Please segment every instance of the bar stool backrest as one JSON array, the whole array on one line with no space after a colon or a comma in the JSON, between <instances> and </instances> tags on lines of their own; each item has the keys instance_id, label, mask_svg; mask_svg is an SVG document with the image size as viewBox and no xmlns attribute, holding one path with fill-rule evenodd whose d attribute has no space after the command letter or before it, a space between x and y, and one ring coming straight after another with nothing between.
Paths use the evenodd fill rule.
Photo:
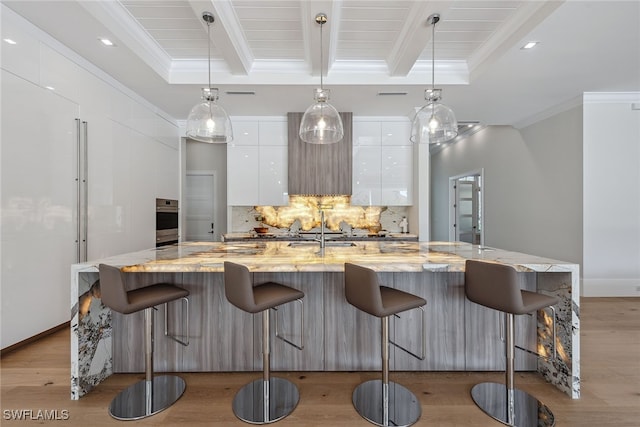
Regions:
<instances>
[{"instance_id":1,"label":"bar stool backrest","mask_svg":"<svg viewBox=\"0 0 640 427\"><path fill-rule=\"evenodd\" d=\"M108 307L117 312L127 314L131 312L129 309L129 301L125 287L125 282L123 276L123 274L119 268L104 264L99 264L100 288L102 302Z\"/></svg>"},{"instance_id":2,"label":"bar stool backrest","mask_svg":"<svg viewBox=\"0 0 640 427\"><path fill-rule=\"evenodd\" d=\"M517 278L517 271L512 266L491 262L475 260L467 260L465 266L465 291L467 298L471 301L484 306L507 313L518 314L527 312L524 306L521 292Z\"/></svg>"},{"instance_id":3,"label":"bar stool backrest","mask_svg":"<svg viewBox=\"0 0 640 427\"><path fill-rule=\"evenodd\" d=\"M372 269L349 263L345 263L345 297L350 304L363 311L375 316L380 316L384 310L378 277L376 272Z\"/></svg>"},{"instance_id":4,"label":"bar stool backrest","mask_svg":"<svg viewBox=\"0 0 640 427\"><path fill-rule=\"evenodd\" d=\"M225 294L228 301L235 306L245 311L251 312L255 312L255 302L251 277L249 270L246 266L226 261L224 264L224 278Z\"/></svg>"}]
</instances>

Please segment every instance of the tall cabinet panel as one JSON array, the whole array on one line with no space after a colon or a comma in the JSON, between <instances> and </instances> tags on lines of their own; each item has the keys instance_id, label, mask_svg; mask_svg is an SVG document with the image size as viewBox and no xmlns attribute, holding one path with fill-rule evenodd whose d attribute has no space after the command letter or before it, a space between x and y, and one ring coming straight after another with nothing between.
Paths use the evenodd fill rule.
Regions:
<instances>
[{"instance_id":1,"label":"tall cabinet panel","mask_svg":"<svg viewBox=\"0 0 640 427\"><path fill-rule=\"evenodd\" d=\"M353 205L368 206L372 205L395 206L407 206L412 204L413 182L413 147L409 141L410 122L404 119L389 117L358 117L354 119L353 150L354 159L353 168L353 193L351 201Z\"/></svg>"},{"instance_id":2,"label":"tall cabinet panel","mask_svg":"<svg viewBox=\"0 0 640 427\"><path fill-rule=\"evenodd\" d=\"M78 115L78 105L45 89L3 70L2 74L1 161L1 218L2 348L69 320L69 268L76 260L75 224L76 186L76 130L75 119Z\"/></svg>"},{"instance_id":3,"label":"tall cabinet panel","mask_svg":"<svg viewBox=\"0 0 640 427\"><path fill-rule=\"evenodd\" d=\"M1 348L6 347L68 321L70 317L69 290L70 265L84 259L90 260L155 246L155 202L157 187L162 187L162 197L178 198L179 163L177 126L167 119L160 125L157 109L105 73L1 4L2 38L16 40L16 45L3 44L1 61L2 73L2 184L2 311ZM78 301L71 301L71 307L77 309ZM25 306L31 314L25 317Z\"/></svg>"},{"instance_id":4,"label":"tall cabinet panel","mask_svg":"<svg viewBox=\"0 0 640 427\"><path fill-rule=\"evenodd\" d=\"M234 141L227 147L227 202L229 206L245 206L268 205L280 206L288 204L287 141L287 123L284 117L272 117L252 120L233 120L234 134Z\"/></svg>"}]
</instances>

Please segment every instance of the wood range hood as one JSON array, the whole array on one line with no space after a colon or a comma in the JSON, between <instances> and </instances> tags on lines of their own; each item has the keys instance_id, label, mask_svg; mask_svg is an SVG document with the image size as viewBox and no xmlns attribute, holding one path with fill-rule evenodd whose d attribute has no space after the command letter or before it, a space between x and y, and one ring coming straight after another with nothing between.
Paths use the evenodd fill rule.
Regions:
<instances>
[{"instance_id":1,"label":"wood range hood","mask_svg":"<svg viewBox=\"0 0 640 427\"><path fill-rule=\"evenodd\" d=\"M287 113L288 123L288 191L290 195L352 195L352 112L340 112L344 128L344 136L342 140L336 143L323 145L307 143L301 140L298 133L303 114L298 112Z\"/></svg>"}]
</instances>

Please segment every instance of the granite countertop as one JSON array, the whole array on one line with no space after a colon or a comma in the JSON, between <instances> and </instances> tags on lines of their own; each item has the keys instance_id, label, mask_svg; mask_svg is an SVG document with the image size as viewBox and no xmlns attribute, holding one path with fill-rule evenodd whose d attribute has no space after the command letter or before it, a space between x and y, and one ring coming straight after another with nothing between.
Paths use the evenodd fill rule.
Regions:
<instances>
[{"instance_id":1,"label":"granite countertop","mask_svg":"<svg viewBox=\"0 0 640 427\"><path fill-rule=\"evenodd\" d=\"M252 241L308 241L313 239L316 235L320 236L320 232L304 232L296 235L292 235L287 233L274 233L258 234L254 232L236 232L223 235L223 242ZM337 232L325 232L325 241L417 241L419 237L415 234L403 233L393 233L365 234L345 234Z\"/></svg>"},{"instance_id":2,"label":"granite countertop","mask_svg":"<svg viewBox=\"0 0 640 427\"><path fill-rule=\"evenodd\" d=\"M80 269L95 268L100 263L111 264L122 268L126 272L223 272L223 261L231 261L247 265L251 271L270 272L342 272L345 262L359 263L381 272L415 272L426 271L463 272L465 259L480 259L496 261L515 266L519 271L572 271L578 266L570 263L459 242L395 242L383 241L337 242L321 250L318 242L251 241L247 242L188 242L121 255L74 266Z\"/></svg>"}]
</instances>

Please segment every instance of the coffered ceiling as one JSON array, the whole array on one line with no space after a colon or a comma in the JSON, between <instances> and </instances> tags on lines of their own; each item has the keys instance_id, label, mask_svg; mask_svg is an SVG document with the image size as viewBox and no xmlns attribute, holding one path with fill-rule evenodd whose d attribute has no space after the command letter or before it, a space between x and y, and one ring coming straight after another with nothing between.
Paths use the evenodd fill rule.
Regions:
<instances>
[{"instance_id":1,"label":"coffered ceiling","mask_svg":"<svg viewBox=\"0 0 640 427\"><path fill-rule=\"evenodd\" d=\"M521 124L550 109L573 102L585 91L640 91L640 4L636 1L626 1L406 0L208 0L8 1L3 3L177 119L184 119L209 77L207 70L210 64L212 85L220 88L220 102L233 115L283 114L289 111L303 111L312 101L312 88L319 86L321 69L320 30L313 17L320 12L328 14L328 23L323 26L322 70L325 86L332 90L332 102L340 111L351 111L356 115L409 115L414 108L423 104L423 91L431 82L432 38L427 19L433 12L442 15L435 32L436 86L444 88L444 102L455 110L460 120L479 120L488 124ZM204 10L214 15L210 38L212 62L208 62L207 26L201 17ZM117 45L107 49L98 43L100 37L108 37ZM528 41L539 41L539 45L529 51L520 48Z\"/></svg>"}]
</instances>

